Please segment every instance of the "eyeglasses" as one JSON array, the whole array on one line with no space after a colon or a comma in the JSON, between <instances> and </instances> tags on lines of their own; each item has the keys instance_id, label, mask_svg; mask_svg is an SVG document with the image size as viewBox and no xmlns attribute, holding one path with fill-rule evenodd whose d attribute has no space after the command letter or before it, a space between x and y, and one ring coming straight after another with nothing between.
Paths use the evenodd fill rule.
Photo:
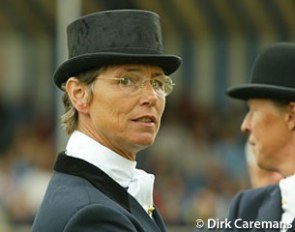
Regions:
<instances>
[{"instance_id":1,"label":"eyeglasses","mask_svg":"<svg viewBox=\"0 0 295 232\"><path fill-rule=\"evenodd\" d=\"M173 91L173 87L175 84L170 77L164 75L160 75L154 78L147 80L149 79L142 80L142 76L140 74L136 73L126 73L121 76L122 77L114 78L99 78L96 80L115 80L120 89L129 94L133 94L134 93L141 88L143 88L146 84L146 82L149 82L156 94L160 96L167 96Z\"/></svg>"}]
</instances>

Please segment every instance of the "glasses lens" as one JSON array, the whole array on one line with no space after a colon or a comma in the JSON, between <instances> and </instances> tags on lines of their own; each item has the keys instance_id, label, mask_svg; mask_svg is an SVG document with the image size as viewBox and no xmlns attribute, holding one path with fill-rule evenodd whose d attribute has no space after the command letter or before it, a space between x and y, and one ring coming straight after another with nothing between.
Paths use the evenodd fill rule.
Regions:
<instances>
[{"instance_id":1,"label":"glasses lens","mask_svg":"<svg viewBox=\"0 0 295 232\"><path fill-rule=\"evenodd\" d=\"M172 92L174 83L173 82L170 77L164 76L159 76L154 78L150 81L150 82L152 86L155 91L156 92L160 95L162 95L166 96L170 94Z\"/></svg>"},{"instance_id":2,"label":"glasses lens","mask_svg":"<svg viewBox=\"0 0 295 232\"><path fill-rule=\"evenodd\" d=\"M173 85L175 85L170 77L163 75L158 76L148 81L143 79L141 74L140 73L132 72L128 72L123 74L120 78L118 78L120 88L130 94L135 93L138 89L142 88L149 82L156 93L161 96L165 96L169 95L172 91L173 89Z\"/></svg>"},{"instance_id":3,"label":"glasses lens","mask_svg":"<svg viewBox=\"0 0 295 232\"><path fill-rule=\"evenodd\" d=\"M164 88L165 96L169 95L173 91L173 87L175 84L170 77L166 76L165 77Z\"/></svg>"}]
</instances>

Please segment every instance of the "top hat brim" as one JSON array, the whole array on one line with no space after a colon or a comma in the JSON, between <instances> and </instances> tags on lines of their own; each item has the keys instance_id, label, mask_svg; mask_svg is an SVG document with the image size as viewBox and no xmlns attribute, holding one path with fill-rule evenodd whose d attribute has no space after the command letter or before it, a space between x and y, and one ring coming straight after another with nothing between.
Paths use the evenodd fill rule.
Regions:
<instances>
[{"instance_id":1,"label":"top hat brim","mask_svg":"<svg viewBox=\"0 0 295 232\"><path fill-rule=\"evenodd\" d=\"M227 89L226 93L229 97L234 98L241 100L247 100L256 98L259 99L264 99L283 100L294 101L295 99L295 89L286 87L270 85L268 84L245 84L243 85L235 86L228 89Z\"/></svg>"},{"instance_id":2,"label":"top hat brim","mask_svg":"<svg viewBox=\"0 0 295 232\"><path fill-rule=\"evenodd\" d=\"M104 53L100 52L98 53L84 54L70 59L61 64L57 69L54 74L54 81L57 86L61 89L62 84L66 82L68 78L87 71L107 65L115 64L145 64L154 65L158 66L162 68L166 75L170 75L177 70L181 63L181 58L177 56L171 55L143 54L145 55L137 54L113 53L108 52Z\"/></svg>"}]
</instances>

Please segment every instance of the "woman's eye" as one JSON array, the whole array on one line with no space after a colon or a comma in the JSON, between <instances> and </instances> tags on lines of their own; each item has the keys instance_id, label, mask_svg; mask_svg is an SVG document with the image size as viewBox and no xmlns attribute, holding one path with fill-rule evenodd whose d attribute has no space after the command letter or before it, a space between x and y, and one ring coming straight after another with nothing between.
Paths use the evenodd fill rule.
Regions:
<instances>
[{"instance_id":1,"label":"woman's eye","mask_svg":"<svg viewBox=\"0 0 295 232\"><path fill-rule=\"evenodd\" d=\"M163 83L162 81L155 79L153 81L152 79L152 84L154 88L158 89L162 89L164 84Z\"/></svg>"},{"instance_id":2,"label":"woman's eye","mask_svg":"<svg viewBox=\"0 0 295 232\"><path fill-rule=\"evenodd\" d=\"M124 77L120 79L120 84L124 86L129 86L133 84L131 78L127 77Z\"/></svg>"}]
</instances>

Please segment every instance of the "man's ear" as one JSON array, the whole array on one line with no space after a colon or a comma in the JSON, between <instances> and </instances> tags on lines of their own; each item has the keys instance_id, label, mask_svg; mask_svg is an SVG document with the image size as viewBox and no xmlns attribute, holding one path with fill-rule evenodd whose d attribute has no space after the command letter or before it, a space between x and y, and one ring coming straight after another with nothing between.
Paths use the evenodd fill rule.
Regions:
<instances>
[{"instance_id":1,"label":"man's ear","mask_svg":"<svg viewBox=\"0 0 295 232\"><path fill-rule=\"evenodd\" d=\"M86 90L86 86L80 82L77 78L73 77L70 77L67 81L66 83L65 90L67 92L70 99L73 105L76 109L79 112L87 114L88 112L88 97L89 99L88 93Z\"/></svg>"},{"instance_id":2,"label":"man's ear","mask_svg":"<svg viewBox=\"0 0 295 232\"><path fill-rule=\"evenodd\" d=\"M295 102L290 102L288 105L288 128L291 130L295 130Z\"/></svg>"}]
</instances>

